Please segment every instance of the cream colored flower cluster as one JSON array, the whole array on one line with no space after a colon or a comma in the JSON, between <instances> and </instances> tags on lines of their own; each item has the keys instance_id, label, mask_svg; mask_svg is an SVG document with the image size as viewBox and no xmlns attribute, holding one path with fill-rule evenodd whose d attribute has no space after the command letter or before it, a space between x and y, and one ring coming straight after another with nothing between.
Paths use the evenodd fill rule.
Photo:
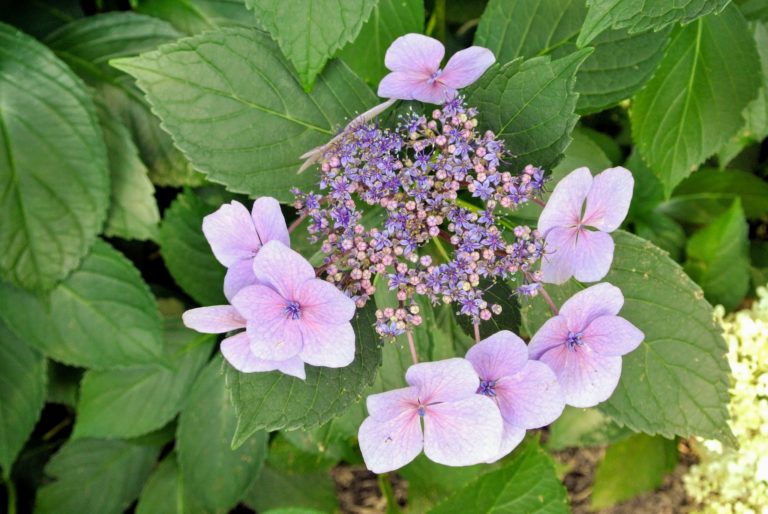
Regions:
<instances>
[{"instance_id":1,"label":"cream colored flower cluster","mask_svg":"<svg viewBox=\"0 0 768 514\"><path fill-rule=\"evenodd\" d=\"M721 323L729 349L728 357L732 372L731 399L729 409L731 416L730 425L738 441L738 449L724 447L720 442L712 440L700 440L696 448L701 457L700 464L692 467L684 479L687 492L699 504L699 512L717 514L768 514L768 288L758 288L759 301L750 308L725 317L722 307L717 307L715 313Z\"/></svg>"}]
</instances>

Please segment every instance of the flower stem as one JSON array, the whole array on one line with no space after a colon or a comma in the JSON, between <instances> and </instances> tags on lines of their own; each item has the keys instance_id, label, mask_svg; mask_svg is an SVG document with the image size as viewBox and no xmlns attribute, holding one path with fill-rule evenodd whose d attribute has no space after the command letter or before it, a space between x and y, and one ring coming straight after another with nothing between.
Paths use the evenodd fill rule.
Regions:
<instances>
[{"instance_id":1,"label":"flower stem","mask_svg":"<svg viewBox=\"0 0 768 514\"><path fill-rule=\"evenodd\" d=\"M9 475L4 479L7 493L7 510L8 514L17 514L17 506L16 489ZM7 474L10 475L10 473Z\"/></svg>"},{"instance_id":2,"label":"flower stem","mask_svg":"<svg viewBox=\"0 0 768 514\"><path fill-rule=\"evenodd\" d=\"M305 212L301 214L289 225L288 230L288 232L291 233L305 220L307 216L307 212Z\"/></svg>"},{"instance_id":3,"label":"flower stem","mask_svg":"<svg viewBox=\"0 0 768 514\"><path fill-rule=\"evenodd\" d=\"M473 322L475 342L477 343L480 342L481 338L480 331L480 326L479 322Z\"/></svg>"},{"instance_id":4,"label":"flower stem","mask_svg":"<svg viewBox=\"0 0 768 514\"><path fill-rule=\"evenodd\" d=\"M418 364L419 360L418 359L415 343L412 331L408 330L406 333L409 346L413 363L414 364Z\"/></svg>"},{"instance_id":5,"label":"flower stem","mask_svg":"<svg viewBox=\"0 0 768 514\"><path fill-rule=\"evenodd\" d=\"M388 474L379 474L378 479L379 487L386 502L386 514L399 514L401 511L398 505L390 479Z\"/></svg>"},{"instance_id":6,"label":"flower stem","mask_svg":"<svg viewBox=\"0 0 768 514\"><path fill-rule=\"evenodd\" d=\"M537 204L541 206L541 207L545 207L546 205L546 203L542 200L538 198L534 197L532 197L532 201Z\"/></svg>"},{"instance_id":7,"label":"flower stem","mask_svg":"<svg viewBox=\"0 0 768 514\"><path fill-rule=\"evenodd\" d=\"M552 299L546 291L543 286L542 287L541 285L540 290L542 296L548 304L553 313L553 314L558 315L559 311L556 305L553 301Z\"/></svg>"}]
</instances>

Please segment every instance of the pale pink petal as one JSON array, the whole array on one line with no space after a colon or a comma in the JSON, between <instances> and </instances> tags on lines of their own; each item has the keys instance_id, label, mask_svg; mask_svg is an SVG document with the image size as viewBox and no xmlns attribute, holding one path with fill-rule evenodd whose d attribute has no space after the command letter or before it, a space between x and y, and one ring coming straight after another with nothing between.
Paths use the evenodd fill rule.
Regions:
<instances>
[{"instance_id":1,"label":"pale pink petal","mask_svg":"<svg viewBox=\"0 0 768 514\"><path fill-rule=\"evenodd\" d=\"M473 46L456 53L450 58L438 80L455 89L461 89L473 83L481 77L490 66L494 64L495 60L495 56L489 49L477 46Z\"/></svg>"},{"instance_id":2,"label":"pale pink petal","mask_svg":"<svg viewBox=\"0 0 768 514\"><path fill-rule=\"evenodd\" d=\"M593 320L583 332L582 340L598 354L610 356L620 356L628 353L636 349L644 339L644 333L624 318L616 316L602 316Z\"/></svg>"},{"instance_id":3,"label":"pale pink petal","mask_svg":"<svg viewBox=\"0 0 768 514\"><path fill-rule=\"evenodd\" d=\"M499 410L491 398L475 394L471 397L462 400L445 402L426 407L424 418L424 451L427 457L438 463L451 466L464 466L485 462L498 454L502 439L503 423Z\"/></svg>"},{"instance_id":4,"label":"pale pink petal","mask_svg":"<svg viewBox=\"0 0 768 514\"><path fill-rule=\"evenodd\" d=\"M184 325L191 329L195 330L202 333L224 333L241 328L245 327L246 323L244 319L233 306L227 305L203 307L188 310L182 314L182 318Z\"/></svg>"},{"instance_id":5,"label":"pale pink petal","mask_svg":"<svg viewBox=\"0 0 768 514\"><path fill-rule=\"evenodd\" d=\"M337 324L349 322L354 316L356 308L354 301L332 284L319 278L304 282L299 288L295 298L301 306L301 315L303 319L311 323L318 323Z\"/></svg>"},{"instance_id":6,"label":"pale pink petal","mask_svg":"<svg viewBox=\"0 0 768 514\"><path fill-rule=\"evenodd\" d=\"M224 204L216 211L203 219L202 230L215 256L223 265L228 267L241 260L248 259L260 248L261 244L249 212L241 203L234 201L229 204Z\"/></svg>"},{"instance_id":7,"label":"pale pink petal","mask_svg":"<svg viewBox=\"0 0 768 514\"><path fill-rule=\"evenodd\" d=\"M605 232L611 232L620 227L628 212L633 192L634 180L630 171L622 167L608 168L594 177L591 189L586 199L586 206L583 221L585 225L591 226Z\"/></svg>"},{"instance_id":8,"label":"pale pink petal","mask_svg":"<svg viewBox=\"0 0 768 514\"><path fill-rule=\"evenodd\" d=\"M444 56L444 46L438 40L419 34L411 33L397 38L389 47L385 55L385 65L389 70L398 71L418 72L428 76L437 71Z\"/></svg>"},{"instance_id":9,"label":"pale pink petal","mask_svg":"<svg viewBox=\"0 0 768 514\"><path fill-rule=\"evenodd\" d=\"M514 426L508 423L504 423L500 447L498 453L493 457L485 461L487 463L492 463L497 461L507 455L522 442L525 436L526 430L522 428Z\"/></svg>"},{"instance_id":10,"label":"pale pink petal","mask_svg":"<svg viewBox=\"0 0 768 514\"><path fill-rule=\"evenodd\" d=\"M545 283L560 284L564 283L573 276L573 264L577 257L576 253L577 249L576 245L578 238L579 230L575 228L553 227L548 232L545 239L545 254L542 259L541 263L542 281Z\"/></svg>"},{"instance_id":11,"label":"pale pink petal","mask_svg":"<svg viewBox=\"0 0 768 514\"><path fill-rule=\"evenodd\" d=\"M577 225L581 218L583 204L591 188L593 179L588 168L582 167L573 171L558 182L548 200L539 218L538 225L538 230L545 235L554 227L564 227Z\"/></svg>"},{"instance_id":12,"label":"pale pink petal","mask_svg":"<svg viewBox=\"0 0 768 514\"><path fill-rule=\"evenodd\" d=\"M418 415L415 411L409 411L388 420L380 421L369 417L364 420L358 431L358 442L367 468L376 473L383 473L395 470L408 464L421 452L423 445L423 437Z\"/></svg>"},{"instance_id":13,"label":"pale pink petal","mask_svg":"<svg viewBox=\"0 0 768 514\"><path fill-rule=\"evenodd\" d=\"M315 278L314 269L310 263L299 254L278 241L270 241L264 245L253 260L253 268L256 278L259 283L271 285L284 298L288 300L294 300L299 286L308 280Z\"/></svg>"},{"instance_id":14,"label":"pale pink petal","mask_svg":"<svg viewBox=\"0 0 768 514\"><path fill-rule=\"evenodd\" d=\"M242 289L233 297L232 304L243 317L249 320L259 322L272 320L276 318L287 318L288 315L285 310L288 301L283 298L280 294L270 287L262 284L253 284Z\"/></svg>"},{"instance_id":15,"label":"pale pink petal","mask_svg":"<svg viewBox=\"0 0 768 514\"><path fill-rule=\"evenodd\" d=\"M305 363L315 366L322 366L334 368L344 367L348 365L354 360L355 348L355 334L351 323L333 324L307 324L303 320L299 322L303 338L303 346L299 355Z\"/></svg>"},{"instance_id":16,"label":"pale pink petal","mask_svg":"<svg viewBox=\"0 0 768 514\"><path fill-rule=\"evenodd\" d=\"M255 323L249 320L246 328L250 341L251 352L258 358L267 360L282 361L299 355L303 347L303 338L298 321L296 321L281 316L270 320L265 317Z\"/></svg>"},{"instance_id":17,"label":"pale pink petal","mask_svg":"<svg viewBox=\"0 0 768 514\"><path fill-rule=\"evenodd\" d=\"M398 416L409 409L415 411L418 407L418 388L414 387L407 387L399 389L369 395L366 400L366 404L369 415L373 418L379 420L387 420Z\"/></svg>"},{"instance_id":18,"label":"pale pink petal","mask_svg":"<svg viewBox=\"0 0 768 514\"><path fill-rule=\"evenodd\" d=\"M583 332L594 319L603 316L614 316L618 314L624 304L624 298L620 289L609 283L600 283L580 291L567 300L561 307L559 312L567 321L568 329L574 333Z\"/></svg>"},{"instance_id":19,"label":"pale pink petal","mask_svg":"<svg viewBox=\"0 0 768 514\"><path fill-rule=\"evenodd\" d=\"M273 240L279 241L285 245L290 247L290 239L286 223L278 201L271 197L260 197L254 203L252 209L251 214L256 231L263 245Z\"/></svg>"},{"instance_id":20,"label":"pale pink petal","mask_svg":"<svg viewBox=\"0 0 768 514\"><path fill-rule=\"evenodd\" d=\"M419 388L419 395L422 403L445 402L462 399L475 394L479 385L479 378L471 363L465 359L459 358L453 358L434 362L417 363L409 367L406 373L406 380L408 384Z\"/></svg>"},{"instance_id":21,"label":"pale pink petal","mask_svg":"<svg viewBox=\"0 0 768 514\"><path fill-rule=\"evenodd\" d=\"M272 361L259 359L252 354L250 347L250 340L247 333L243 332L234 336L224 339L221 343L221 351L226 360L237 370L245 373L258 372L265 372L277 370L304 380L306 377L304 367L304 363L300 358L296 357L283 361Z\"/></svg>"},{"instance_id":22,"label":"pale pink petal","mask_svg":"<svg viewBox=\"0 0 768 514\"><path fill-rule=\"evenodd\" d=\"M224 280L224 293L227 299L231 302L236 294L245 287L252 285L256 283L256 278L253 272L253 268L252 259L238 261L228 268Z\"/></svg>"},{"instance_id":23,"label":"pale pink petal","mask_svg":"<svg viewBox=\"0 0 768 514\"><path fill-rule=\"evenodd\" d=\"M528 361L524 368L514 375L504 377L498 381L494 388L496 395L496 400L505 423L526 429L539 428L551 423L560 416L565 406L563 394L553 371L544 363L537 361Z\"/></svg>"},{"instance_id":24,"label":"pale pink petal","mask_svg":"<svg viewBox=\"0 0 768 514\"><path fill-rule=\"evenodd\" d=\"M440 104L456 95L455 91L436 81L429 83L429 76L410 72L392 72L384 77L379 85L378 96L385 98L407 100L416 100L428 103Z\"/></svg>"},{"instance_id":25,"label":"pale pink petal","mask_svg":"<svg viewBox=\"0 0 768 514\"><path fill-rule=\"evenodd\" d=\"M373 107L354 118L348 123L346 128L360 124L367 123L386 110L394 104L397 99L392 98Z\"/></svg>"},{"instance_id":26,"label":"pale pink petal","mask_svg":"<svg viewBox=\"0 0 768 514\"><path fill-rule=\"evenodd\" d=\"M479 342L470 348L466 355L466 359L470 361L481 380L496 380L505 375L512 375L523 369L528 359L528 351L524 342L516 335L509 331L503 330Z\"/></svg>"},{"instance_id":27,"label":"pale pink petal","mask_svg":"<svg viewBox=\"0 0 768 514\"><path fill-rule=\"evenodd\" d=\"M528 346L528 351L531 359L539 359L543 353L551 349L565 344L567 339L569 330L567 320L564 316L560 315L551 318L546 321L533 336Z\"/></svg>"},{"instance_id":28,"label":"pale pink petal","mask_svg":"<svg viewBox=\"0 0 768 514\"><path fill-rule=\"evenodd\" d=\"M572 269L574 277L581 282L596 282L605 277L610 269L614 251L614 242L609 233L585 230L581 229L579 233L572 256Z\"/></svg>"},{"instance_id":29,"label":"pale pink petal","mask_svg":"<svg viewBox=\"0 0 768 514\"><path fill-rule=\"evenodd\" d=\"M414 91L412 98L413 99L421 102L440 105L454 98L457 94L457 90L449 87L439 81L434 82Z\"/></svg>"},{"instance_id":30,"label":"pale pink petal","mask_svg":"<svg viewBox=\"0 0 768 514\"><path fill-rule=\"evenodd\" d=\"M582 345L570 350L565 346L553 349L543 354L540 360L550 367L558 378L566 404L576 407L592 407L609 398L615 389L620 379L622 361L621 357L600 355L591 350L587 345Z\"/></svg>"}]
</instances>

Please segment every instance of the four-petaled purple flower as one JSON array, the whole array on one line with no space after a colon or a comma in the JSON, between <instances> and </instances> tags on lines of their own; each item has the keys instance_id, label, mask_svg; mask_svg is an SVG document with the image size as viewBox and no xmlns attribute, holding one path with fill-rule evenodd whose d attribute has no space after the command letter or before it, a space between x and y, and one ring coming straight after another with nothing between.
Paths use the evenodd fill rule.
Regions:
<instances>
[{"instance_id":1,"label":"four-petaled purple flower","mask_svg":"<svg viewBox=\"0 0 768 514\"><path fill-rule=\"evenodd\" d=\"M538 229L546 241L546 254L542 261L543 282L562 284L572 276L583 282L592 282L600 280L608 273L613 257L614 243L609 233L616 230L627 215L633 190L634 181L631 173L623 167L610 168L593 177L588 168L583 167L573 171L557 184L539 218Z\"/></svg>"},{"instance_id":2,"label":"four-petaled purple flower","mask_svg":"<svg viewBox=\"0 0 768 514\"><path fill-rule=\"evenodd\" d=\"M644 338L644 334L626 319L618 316L624 302L621 290L609 283L601 283L590 287L576 294L564 303L557 316L549 319L533 337L528 348L531 358L539 360L548 365L554 372L560 384L567 404L577 407L591 407L609 398L618 384L621 372L622 356L636 349Z\"/></svg>"},{"instance_id":3,"label":"four-petaled purple flower","mask_svg":"<svg viewBox=\"0 0 768 514\"><path fill-rule=\"evenodd\" d=\"M453 466L462 466L480 463L491 459L498 453L502 437L503 423L499 410L490 398L476 394L479 380L471 364L465 359L454 358L441 361L416 364L407 369L406 378L409 387L372 395L367 398L368 416L359 428L359 443L367 468L377 473L392 471L410 463L423 449L426 456L437 463Z\"/></svg>"}]
</instances>

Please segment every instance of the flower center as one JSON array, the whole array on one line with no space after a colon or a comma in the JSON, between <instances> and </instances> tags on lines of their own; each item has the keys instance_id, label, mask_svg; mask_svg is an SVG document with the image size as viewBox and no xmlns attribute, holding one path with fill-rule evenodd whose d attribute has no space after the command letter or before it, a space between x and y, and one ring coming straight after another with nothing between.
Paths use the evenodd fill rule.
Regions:
<instances>
[{"instance_id":1,"label":"flower center","mask_svg":"<svg viewBox=\"0 0 768 514\"><path fill-rule=\"evenodd\" d=\"M443 70L439 68L430 76L430 77L427 81L428 84L431 85L437 81L440 76L443 72Z\"/></svg>"},{"instance_id":2,"label":"flower center","mask_svg":"<svg viewBox=\"0 0 768 514\"><path fill-rule=\"evenodd\" d=\"M301 318L301 311L300 304L295 301L291 301L286 304L283 310L285 312L287 319L297 320Z\"/></svg>"},{"instance_id":3,"label":"flower center","mask_svg":"<svg viewBox=\"0 0 768 514\"><path fill-rule=\"evenodd\" d=\"M426 412L424 407L423 406L419 406L417 410L418 414L420 417L424 417Z\"/></svg>"},{"instance_id":4,"label":"flower center","mask_svg":"<svg viewBox=\"0 0 768 514\"><path fill-rule=\"evenodd\" d=\"M480 385L477 391L478 394L480 394L491 397L495 397L496 393L494 388L496 384L496 380L481 380Z\"/></svg>"},{"instance_id":5,"label":"flower center","mask_svg":"<svg viewBox=\"0 0 768 514\"><path fill-rule=\"evenodd\" d=\"M565 343L567 347L570 351L575 351L577 347L583 344L582 338L583 334L580 332L576 333L569 331Z\"/></svg>"}]
</instances>

